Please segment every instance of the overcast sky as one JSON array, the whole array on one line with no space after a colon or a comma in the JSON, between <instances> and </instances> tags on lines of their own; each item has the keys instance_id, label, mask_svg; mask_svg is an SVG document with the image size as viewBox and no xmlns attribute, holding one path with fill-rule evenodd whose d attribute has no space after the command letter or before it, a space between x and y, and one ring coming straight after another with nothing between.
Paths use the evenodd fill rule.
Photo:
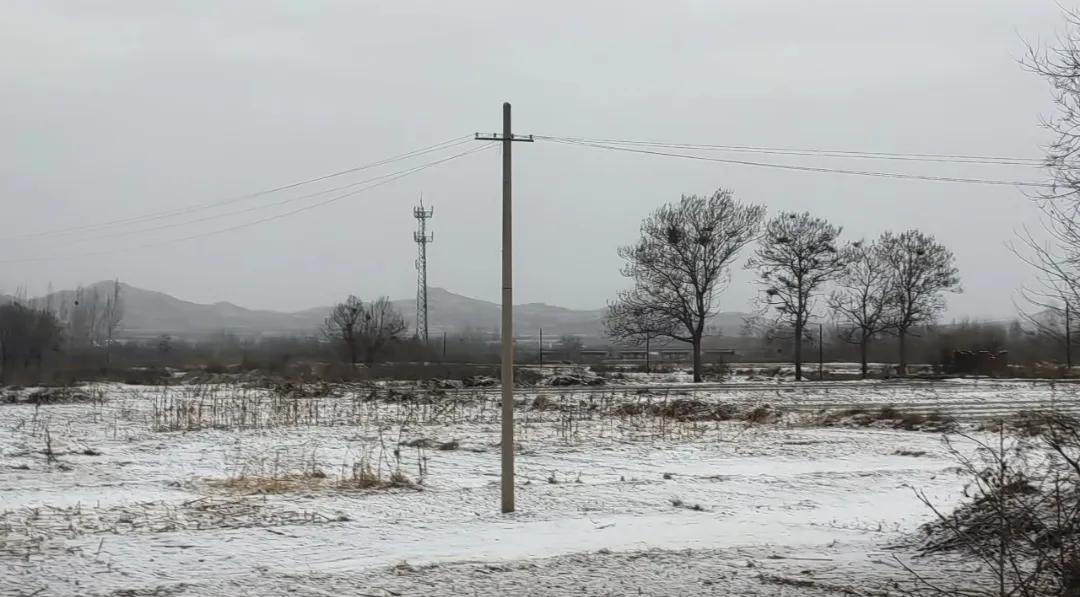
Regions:
<instances>
[{"instance_id":1,"label":"overcast sky","mask_svg":"<svg viewBox=\"0 0 1080 597\"><path fill-rule=\"evenodd\" d=\"M429 284L474 297L499 300L499 153L491 148L314 209L225 233L172 242L269 217L334 196L301 197L478 146L481 142L315 185L136 224L50 236L25 236L200 205L356 166L463 135L500 129L501 102L513 102L517 134L918 153L970 153L1039 158L1048 139L1038 123L1051 112L1047 86L1019 65L1026 41L1047 41L1062 25L1058 6L1050 0L785 1L429 1L112 1L6 0L0 17L0 290L60 288L111 278L202 302L225 300L252 307L293 310L329 303L349 294L413 296L415 283L412 207L421 193L434 208ZM949 299L949 316L1010 316L1016 291L1031 275L1006 247L1018 227L1038 221L1029 200L1015 187L935 183L804 173L627 154L540 142L515 145L516 301L599 308L624 285L615 246L634 241L641 218L661 203L723 187L770 210L808 210L843 227L849 239L915 227L932 234L955 251L966 292ZM721 154L758 161L1012 180L1042 180L1045 174L1033 168ZM742 257L721 307L745 311L756 291Z\"/></svg>"}]
</instances>

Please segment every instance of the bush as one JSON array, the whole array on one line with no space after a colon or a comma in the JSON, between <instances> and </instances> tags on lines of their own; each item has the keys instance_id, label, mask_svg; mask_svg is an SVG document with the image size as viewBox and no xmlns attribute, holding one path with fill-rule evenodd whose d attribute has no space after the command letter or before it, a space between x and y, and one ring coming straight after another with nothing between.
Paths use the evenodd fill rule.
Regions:
<instances>
[{"instance_id":1,"label":"bush","mask_svg":"<svg viewBox=\"0 0 1080 597\"><path fill-rule=\"evenodd\" d=\"M744 413L742 417L746 422L754 424L761 424L776 421L779 417L780 412L767 405L760 405L751 410Z\"/></svg>"},{"instance_id":2,"label":"bush","mask_svg":"<svg viewBox=\"0 0 1080 597\"><path fill-rule=\"evenodd\" d=\"M1032 435L1032 427L1014 428L1003 422L999 424L996 439L991 441L964 436L978 447L973 456L947 444L967 482L964 493L969 500L950 513L942 513L920 492L919 497L936 516L936 520L922 527L917 542L922 553L957 552L975 558L987 571L985 591L969 591L965 594L1045 596L1050 595L1075 595L1080 583L1080 421L1070 416L1048 413L1028 418L1038 420L1037 435ZM931 595L960 595L954 586L929 585L917 572L908 568L919 588ZM963 589L978 589L978 580L966 579ZM1029 451L1038 456L1030 459Z\"/></svg>"},{"instance_id":3,"label":"bush","mask_svg":"<svg viewBox=\"0 0 1080 597\"><path fill-rule=\"evenodd\" d=\"M731 375L730 369L726 363L720 362L713 362L711 363L707 363L702 366L702 376L705 381L722 381L728 379Z\"/></svg>"}]
</instances>

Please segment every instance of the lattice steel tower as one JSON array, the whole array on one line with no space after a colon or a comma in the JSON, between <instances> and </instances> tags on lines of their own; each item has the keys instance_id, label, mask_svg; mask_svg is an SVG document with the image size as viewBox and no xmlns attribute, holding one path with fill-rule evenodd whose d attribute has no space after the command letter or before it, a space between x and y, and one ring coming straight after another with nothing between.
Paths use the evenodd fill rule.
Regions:
<instances>
[{"instance_id":1,"label":"lattice steel tower","mask_svg":"<svg viewBox=\"0 0 1080 597\"><path fill-rule=\"evenodd\" d=\"M418 229L414 234L414 240L418 246L418 257L416 261L417 276L416 317L416 337L426 344L428 340L428 315L427 292L427 271L426 248L427 244L433 242L433 233L427 232L427 220L433 217L433 208L424 208L421 195L420 205L414 208L414 215L418 223Z\"/></svg>"}]
</instances>

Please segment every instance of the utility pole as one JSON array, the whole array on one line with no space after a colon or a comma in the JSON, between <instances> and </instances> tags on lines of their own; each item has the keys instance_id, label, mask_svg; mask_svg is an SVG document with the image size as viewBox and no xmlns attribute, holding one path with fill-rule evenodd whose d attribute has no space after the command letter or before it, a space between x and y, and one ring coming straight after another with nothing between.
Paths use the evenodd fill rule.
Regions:
<instances>
[{"instance_id":1,"label":"utility pole","mask_svg":"<svg viewBox=\"0 0 1080 597\"><path fill-rule=\"evenodd\" d=\"M501 381L502 388L501 431L501 505L503 514L515 511L514 488L514 432L513 409L513 324L512 301L512 176L512 142L533 142L533 136L515 136L511 130L511 104L507 101L503 106L503 131L501 136L496 133L486 136L476 133L476 140L502 141L502 271L501 342L502 346Z\"/></svg>"},{"instance_id":2,"label":"utility pole","mask_svg":"<svg viewBox=\"0 0 1080 597\"><path fill-rule=\"evenodd\" d=\"M539 329L539 340L538 344L539 350L539 365L542 370L543 368L543 331L541 326Z\"/></svg>"},{"instance_id":3,"label":"utility pole","mask_svg":"<svg viewBox=\"0 0 1080 597\"><path fill-rule=\"evenodd\" d=\"M418 257L416 261L416 266L418 275L417 282L416 313L416 336L427 348L428 342L428 329L427 274L426 245L433 242L433 233L427 233L427 220L433 217L433 208L424 208L421 195L420 205L414 208L414 215L418 223L418 229L413 236L418 246Z\"/></svg>"},{"instance_id":4,"label":"utility pole","mask_svg":"<svg viewBox=\"0 0 1080 597\"><path fill-rule=\"evenodd\" d=\"M1065 329L1066 343L1065 341L1067 367L1066 372L1067 377L1071 373L1072 365L1071 336L1071 319L1070 304L1067 300L1065 303Z\"/></svg>"},{"instance_id":5,"label":"utility pole","mask_svg":"<svg viewBox=\"0 0 1080 597\"><path fill-rule=\"evenodd\" d=\"M819 381L823 381L823 324L819 322L819 334L818 338L819 350Z\"/></svg>"}]
</instances>

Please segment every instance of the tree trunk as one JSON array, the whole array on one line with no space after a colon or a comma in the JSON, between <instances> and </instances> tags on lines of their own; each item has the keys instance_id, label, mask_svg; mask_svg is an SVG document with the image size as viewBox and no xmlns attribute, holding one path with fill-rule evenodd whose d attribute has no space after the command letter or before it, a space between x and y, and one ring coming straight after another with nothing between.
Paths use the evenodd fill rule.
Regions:
<instances>
[{"instance_id":1,"label":"tree trunk","mask_svg":"<svg viewBox=\"0 0 1080 597\"><path fill-rule=\"evenodd\" d=\"M650 342L651 338L647 336L645 344L645 371L647 374L651 372L650 369Z\"/></svg>"},{"instance_id":2,"label":"tree trunk","mask_svg":"<svg viewBox=\"0 0 1080 597\"><path fill-rule=\"evenodd\" d=\"M863 333L860 344L861 374L861 379L866 379L868 376L868 337Z\"/></svg>"},{"instance_id":3,"label":"tree trunk","mask_svg":"<svg viewBox=\"0 0 1080 597\"><path fill-rule=\"evenodd\" d=\"M796 381L802 381L802 355L803 325L799 323L796 324L794 333L795 337L794 355L795 377Z\"/></svg>"},{"instance_id":4,"label":"tree trunk","mask_svg":"<svg viewBox=\"0 0 1080 597\"><path fill-rule=\"evenodd\" d=\"M693 340L693 355L692 353L693 361L693 380L696 384L702 382L701 342L701 336L696 336Z\"/></svg>"},{"instance_id":5,"label":"tree trunk","mask_svg":"<svg viewBox=\"0 0 1080 597\"><path fill-rule=\"evenodd\" d=\"M897 372L900 375L906 376L908 371L907 368L906 340L907 333L906 332L906 328L901 328L898 332L899 360Z\"/></svg>"}]
</instances>

